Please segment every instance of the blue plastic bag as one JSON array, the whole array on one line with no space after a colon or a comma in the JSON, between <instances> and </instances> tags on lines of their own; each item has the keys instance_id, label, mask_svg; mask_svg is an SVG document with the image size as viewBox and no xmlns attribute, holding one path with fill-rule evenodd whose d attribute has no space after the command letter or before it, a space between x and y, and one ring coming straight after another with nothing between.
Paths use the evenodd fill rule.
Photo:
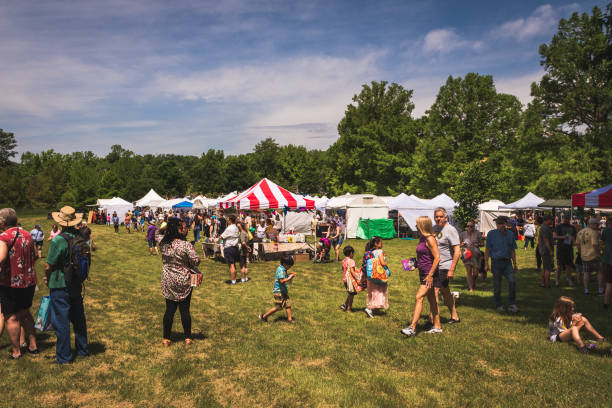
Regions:
<instances>
[{"instance_id":1,"label":"blue plastic bag","mask_svg":"<svg viewBox=\"0 0 612 408\"><path fill-rule=\"evenodd\" d=\"M52 330L51 320L51 316L50 297L48 296L43 296L41 301L35 321L34 327L41 331L47 331Z\"/></svg>"}]
</instances>

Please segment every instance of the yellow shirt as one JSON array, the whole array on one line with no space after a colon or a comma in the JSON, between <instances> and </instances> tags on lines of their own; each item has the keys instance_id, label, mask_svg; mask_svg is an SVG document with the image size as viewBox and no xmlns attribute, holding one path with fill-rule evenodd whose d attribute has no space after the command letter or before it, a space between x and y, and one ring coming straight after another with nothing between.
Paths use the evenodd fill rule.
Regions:
<instances>
[{"instance_id":1,"label":"yellow shirt","mask_svg":"<svg viewBox=\"0 0 612 408\"><path fill-rule=\"evenodd\" d=\"M581 259L586 262L593 261L599 258L599 244L600 236L599 232L591 228L585 228L578 232L576 239L577 242L580 246L580 251Z\"/></svg>"}]
</instances>

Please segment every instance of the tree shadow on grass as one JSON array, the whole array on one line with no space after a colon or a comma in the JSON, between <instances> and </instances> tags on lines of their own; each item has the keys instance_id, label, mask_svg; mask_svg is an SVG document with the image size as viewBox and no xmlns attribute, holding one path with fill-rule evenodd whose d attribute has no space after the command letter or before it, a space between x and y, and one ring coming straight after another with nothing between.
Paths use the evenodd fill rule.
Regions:
<instances>
[{"instance_id":1,"label":"tree shadow on grass","mask_svg":"<svg viewBox=\"0 0 612 408\"><path fill-rule=\"evenodd\" d=\"M606 330L610 320L609 312L602 308L602 298L592 295L583 295L582 287L578 285L573 287L562 285L548 289L539 287L540 276L536 268L525 268L519 270L517 276L516 303L519 309L518 313L504 312L497 312L494 307L492 277L490 273L486 282L478 281L476 293L462 293L457 303L459 315L462 316L461 307L466 306L497 313L501 316L509 317L517 316L516 322L523 324L541 326L547 334L548 320L555 302L560 296L568 296L576 300L576 310L587 316L596 329ZM502 277L502 289L501 294L504 307L508 306L508 287L506 279ZM465 285L465 277L452 280L451 286ZM601 333L606 337L611 333ZM454 287L450 291L458 289Z\"/></svg>"}]
</instances>

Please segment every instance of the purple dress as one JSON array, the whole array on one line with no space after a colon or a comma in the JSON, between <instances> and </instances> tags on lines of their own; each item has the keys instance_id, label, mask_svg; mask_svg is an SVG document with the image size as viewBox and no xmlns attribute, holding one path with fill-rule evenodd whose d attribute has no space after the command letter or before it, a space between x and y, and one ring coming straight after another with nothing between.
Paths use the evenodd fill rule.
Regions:
<instances>
[{"instance_id":1,"label":"purple dress","mask_svg":"<svg viewBox=\"0 0 612 408\"><path fill-rule=\"evenodd\" d=\"M421 237L416 249L417 257L417 266L419 270L419 275L422 285L429 272L433 264L434 257L430 249L428 248L426 243L427 241L425 237ZM438 269L434 274L434 280L438 274Z\"/></svg>"}]
</instances>

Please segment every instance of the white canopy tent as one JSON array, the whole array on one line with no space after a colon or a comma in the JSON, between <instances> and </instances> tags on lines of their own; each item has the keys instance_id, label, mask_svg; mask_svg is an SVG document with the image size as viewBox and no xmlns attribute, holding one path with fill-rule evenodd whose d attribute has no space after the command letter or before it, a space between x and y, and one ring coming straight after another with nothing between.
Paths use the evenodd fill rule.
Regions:
<instances>
[{"instance_id":1,"label":"white canopy tent","mask_svg":"<svg viewBox=\"0 0 612 408\"><path fill-rule=\"evenodd\" d=\"M139 200L135 202L135 206L140 207L148 207L155 208L157 207L166 200L157 193L151 188L148 193Z\"/></svg>"},{"instance_id":2,"label":"white canopy tent","mask_svg":"<svg viewBox=\"0 0 612 408\"><path fill-rule=\"evenodd\" d=\"M504 209L518 209L516 210L523 209L542 209L537 206L546 200L543 199L530 192L528 192L524 197L512 203L498 207Z\"/></svg>"},{"instance_id":3,"label":"white canopy tent","mask_svg":"<svg viewBox=\"0 0 612 408\"><path fill-rule=\"evenodd\" d=\"M431 218L433 224L433 211L437 206L423 201L414 196L409 196L403 193L400 194L389 202L389 208L392 210L397 210L398 212L404 219L410 228L414 231L416 231L416 219L421 216L427 216Z\"/></svg>"},{"instance_id":4,"label":"white canopy tent","mask_svg":"<svg viewBox=\"0 0 612 408\"><path fill-rule=\"evenodd\" d=\"M284 217L284 225L283 232L287 232L293 230L297 233L310 234L311 230L311 223L314 213L313 211L305 211L301 212L293 211L288 211Z\"/></svg>"},{"instance_id":5,"label":"white canopy tent","mask_svg":"<svg viewBox=\"0 0 612 408\"><path fill-rule=\"evenodd\" d=\"M326 204L325 209L328 210L346 209L348 203L352 200L356 198L361 197L361 195L352 195L348 193L344 195L331 198Z\"/></svg>"},{"instance_id":6,"label":"white canopy tent","mask_svg":"<svg viewBox=\"0 0 612 408\"><path fill-rule=\"evenodd\" d=\"M479 214L479 220L478 220L480 232L487 234L491 230L496 229L495 219L500 216L510 216L512 210L508 209L502 209L501 207L506 205L502 201L498 200L492 200L482 203L478 206Z\"/></svg>"},{"instance_id":7,"label":"white canopy tent","mask_svg":"<svg viewBox=\"0 0 612 408\"><path fill-rule=\"evenodd\" d=\"M119 217L123 216L129 211L133 211L133 204L119 197L114 197L111 199L98 199L97 204L99 208L106 211L107 213L112 214L116 212Z\"/></svg>"},{"instance_id":8,"label":"white canopy tent","mask_svg":"<svg viewBox=\"0 0 612 408\"><path fill-rule=\"evenodd\" d=\"M356 238L357 227L360 219L388 219L389 206L379 197L371 195L360 195L358 196L352 196L353 199L345 203L346 215L346 219L345 238Z\"/></svg>"},{"instance_id":9,"label":"white canopy tent","mask_svg":"<svg viewBox=\"0 0 612 408\"><path fill-rule=\"evenodd\" d=\"M213 208L216 204L216 201L207 199L205 196L199 196L194 199L193 200L193 208L196 209L207 209L212 206Z\"/></svg>"}]
</instances>

